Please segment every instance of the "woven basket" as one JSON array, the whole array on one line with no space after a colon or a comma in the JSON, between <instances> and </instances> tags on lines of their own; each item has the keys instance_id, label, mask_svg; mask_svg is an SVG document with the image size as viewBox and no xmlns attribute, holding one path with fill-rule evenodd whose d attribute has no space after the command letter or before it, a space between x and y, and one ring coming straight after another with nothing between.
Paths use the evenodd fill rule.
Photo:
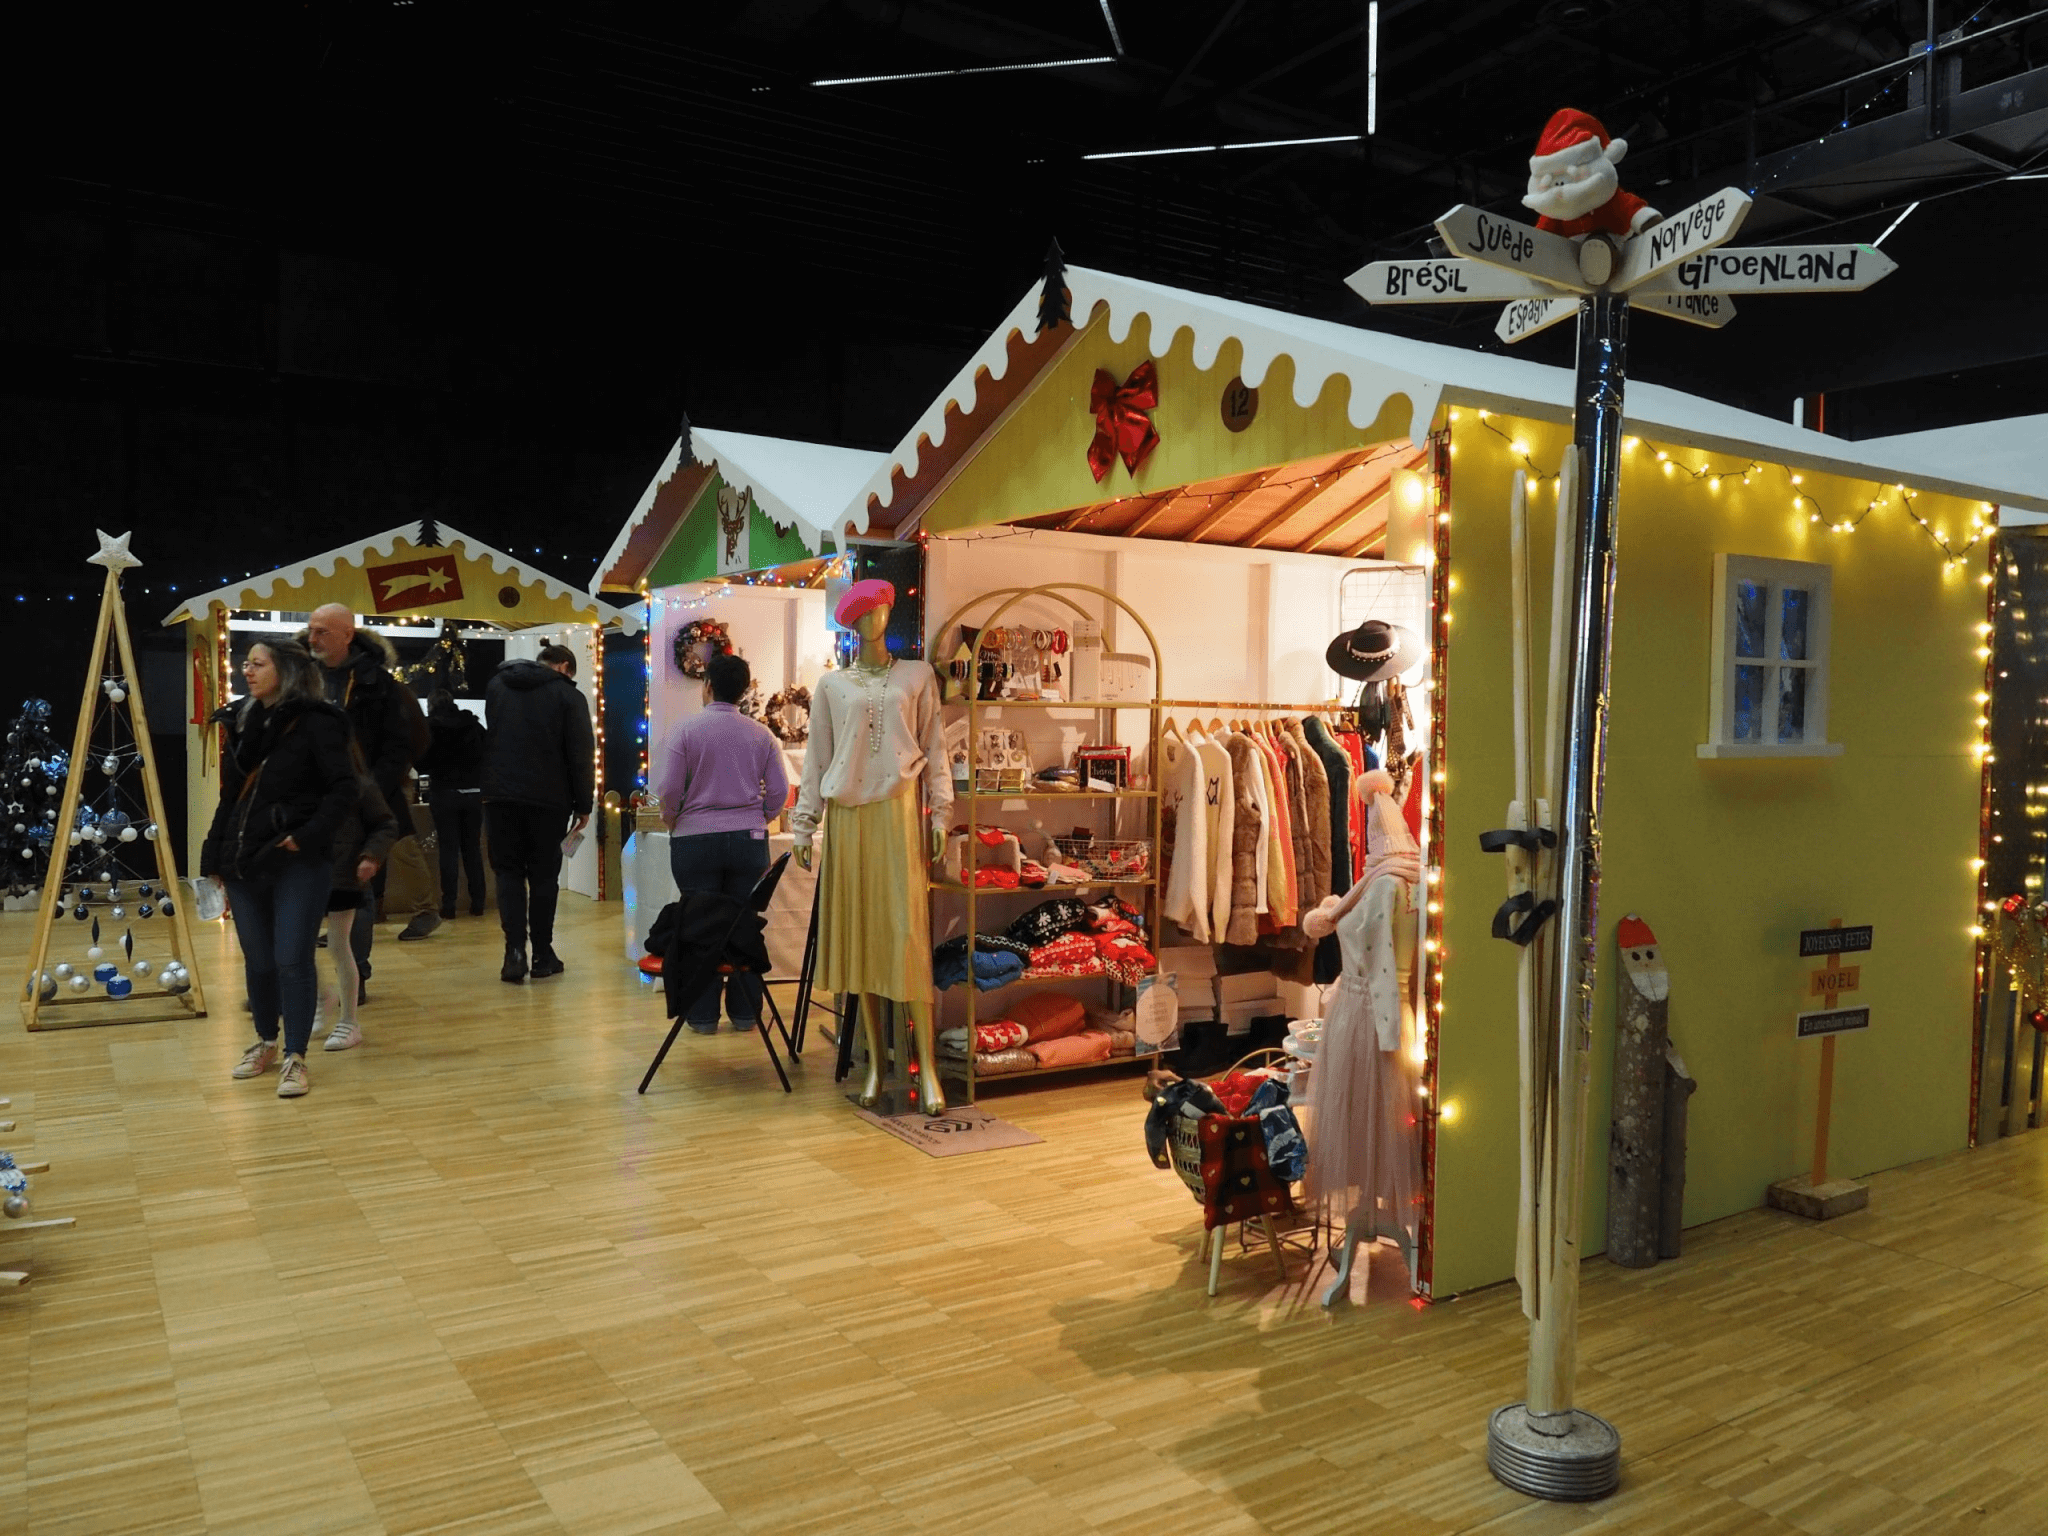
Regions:
<instances>
[{"instance_id":1,"label":"woven basket","mask_svg":"<svg viewBox=\"0 0 2048 1536\"><path fill-rule=\"evenodd\" d=\"M1199 1135L1200 1120L1183 1115L1176 1115L1168 1131L1167 1148L1172 1169L1190 1190L1198 1204L1205 1203L1206 1191L1201 1169L1202 1154ZM1223 1072L1204 1080L1212 1084L1248 1067L1277 1064L1285 1055L1284 1050L1262 1049L1248 1054Z\"/></svg>"}]
</instances>

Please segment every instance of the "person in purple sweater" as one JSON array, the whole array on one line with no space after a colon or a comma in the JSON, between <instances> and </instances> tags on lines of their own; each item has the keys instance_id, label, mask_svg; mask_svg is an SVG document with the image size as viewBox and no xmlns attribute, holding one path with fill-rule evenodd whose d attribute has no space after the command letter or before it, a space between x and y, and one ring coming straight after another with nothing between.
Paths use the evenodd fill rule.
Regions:
<instances>
[{"instance_id":1,"label":"person in purple sweater","mask_svg":"<svg viewBox=\"0 0 2048 1536\"><path fill-rule=\"evenodd\" d=\"M667 742L651 784L671 833L671 869L679 891L719 892L744 901L769 864L766 824L783 811L790 790L778 743L766 727L742 714L736 705L752 681L748 663L736 654L712 658L706 670L707 705L703 712L677 725ZM762 1004L760 978L737 971L724 979L724 1010L736 1032L756 1031ZM695 1033L716 1034L721 1008L721 981L715 974L685 1013L686 1022Z\"/></svg>"}]
</instances>

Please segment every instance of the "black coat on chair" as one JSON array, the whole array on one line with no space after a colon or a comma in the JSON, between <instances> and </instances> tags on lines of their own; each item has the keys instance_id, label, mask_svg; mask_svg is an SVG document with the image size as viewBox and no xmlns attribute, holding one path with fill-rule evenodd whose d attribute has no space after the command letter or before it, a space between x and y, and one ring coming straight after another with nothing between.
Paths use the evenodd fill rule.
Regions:
<instances>
[{"instance_id":1,"label":"black coat on chair","mask_svg":"<svg viewBox=\"0 0 2048 1536\"><path fill-rule=\"evenodd\" d=\"M661 955L667 1017L680 1018L711 979L718 966L727 964L764 976L773 968L765 943L765 917L739 898L713 892L685 892L662 909L644 942L648 953Z\"/></svg>"}]
</instances>

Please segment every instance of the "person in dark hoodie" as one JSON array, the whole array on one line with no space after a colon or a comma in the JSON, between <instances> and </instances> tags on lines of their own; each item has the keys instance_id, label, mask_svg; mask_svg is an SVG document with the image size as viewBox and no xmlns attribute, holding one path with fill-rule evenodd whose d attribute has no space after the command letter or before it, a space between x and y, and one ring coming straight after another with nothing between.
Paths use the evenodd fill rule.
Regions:
<instances>
[{"instance_id":1,"label":"person in dark hoodie","mask_svg":"<svg viewBox=\"0 0 2048 1536\"><path fill-rule=\"evenodd\" d=\"M482 721L473 713L460 707L449 690L439 687L431 694L428 718L433 743L415 766L429 778L428 801L434 824L438 849L442 919L456 917L458 868L468 876L471 916L482 915L485 901L480 843L483 815L481 785L488 736Z\"/></svg>"},{"instance_id":2,"label":"person in dark hoodie","mask_svg":"<svg viewBox=\"0 0 2048 1536\"><path fill-rule=\"evenodd\" d=\"M553 930L565 834L580 832L590 819L594 787L594 738L588 705L574 681L576 657L567 647L552 644L542 647L537 660L515 660L498 667L487 688L488 745L482 788L501 923L507 944L500 979L513 983L561 974L565 966L553 949Z\"/></svg>"},{"instance_id":3,"label":"person in dark hoodie","mask_svg":"<svg viewBox=\"0 0 2048 1536\"><path fill-rule=\"evenodd\" d=\"M306 646L325 670L327 696L348 715L370 776L401 825L401 834L410 834L404 784L414 760L427 745L429 731L413 693L391 675L396 653L381 635L357 629L354 614L344 605L327 603L308 616ZM359 998L367 1000L364 984L373 972L370 959L376 919L376 902L384 892L389 867L380 870L353 928L352 943L359 979ZM440 924L429 897L400 933L401 938L423 938Z\"/></svg>"},{"instance_id":4,"label":"person in dark hoodie","mask_svg":"<svg viewBox=\"0 0 2048 1536\"><path fill-rule=\"evenodd\" d=\"M303 1096L308 1090L305 1057L313 1025L317 990L315 940L327 906L337 830L357 805L358 785L346 715L324 699L319 668L305 649L290 641L266 638L252 646L242 668L248 696L214 716L229 729L221 764L222 797L201 849L201 874L225 884L243 954L251 1012L257 1036L231 1074L239 1080L263 1076L278 1059L281 1014L283 1057L277 1093L282 1099Z\"/></svg>"}]
</instances>

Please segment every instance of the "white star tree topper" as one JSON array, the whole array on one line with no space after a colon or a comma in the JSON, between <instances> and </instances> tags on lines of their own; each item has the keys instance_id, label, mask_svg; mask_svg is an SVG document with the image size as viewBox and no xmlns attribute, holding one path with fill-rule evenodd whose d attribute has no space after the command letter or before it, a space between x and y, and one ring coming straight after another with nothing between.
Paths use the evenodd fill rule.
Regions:
<instances>
[{"instance_id":1,"label":"white star tree topper","mask_svg":"<svg viewBox=\"0 0 2048 1536\"><path fill-rule=\"evenodd\" d=\"M128 543L133 533L127 531L118 536L111 536L103 530L95 529L99 542L99 553L89 558L89 563L100 565L117 574L126 569L140 566L142 562L129 552Z\"/></svg>"}]
</instances>

